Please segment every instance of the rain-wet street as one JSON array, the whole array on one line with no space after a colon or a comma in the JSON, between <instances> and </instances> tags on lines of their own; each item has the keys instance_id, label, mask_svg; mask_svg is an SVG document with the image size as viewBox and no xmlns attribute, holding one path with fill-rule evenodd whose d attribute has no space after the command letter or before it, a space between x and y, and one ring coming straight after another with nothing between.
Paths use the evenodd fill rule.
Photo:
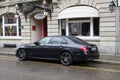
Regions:
<instances>
[{"instance_id":1,"label":"rain-wet street","mask_svg":"<svg viewBox=\"0 0 120 80\"><path fill-rule=\"evenodd\" d=\"M92 64L91 62L75 64L70 66L64 66L58 62L48 61L34 60L22 61L18 61L18 59L16 57L12 56L0 56L0 80L120 80L120 65L114 64L106 64L94 62Z\"/></svg>"}]
</instances>

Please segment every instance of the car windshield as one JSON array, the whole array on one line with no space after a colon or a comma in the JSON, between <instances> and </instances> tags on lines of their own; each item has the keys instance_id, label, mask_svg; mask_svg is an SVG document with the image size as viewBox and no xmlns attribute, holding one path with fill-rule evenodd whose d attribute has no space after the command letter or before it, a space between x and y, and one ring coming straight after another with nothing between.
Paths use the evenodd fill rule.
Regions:
<instances>
[{"instance_id":1,"label":"car windshield","mask_svg":"<svg viewBox=\"0 0 120 80\"><path fill-rule=\"evenodd\" d=\"M88 44L88 43L76 37L67 36L69 37L66 37L75 43L80 44Z\"/></svg>"}]
</instances>

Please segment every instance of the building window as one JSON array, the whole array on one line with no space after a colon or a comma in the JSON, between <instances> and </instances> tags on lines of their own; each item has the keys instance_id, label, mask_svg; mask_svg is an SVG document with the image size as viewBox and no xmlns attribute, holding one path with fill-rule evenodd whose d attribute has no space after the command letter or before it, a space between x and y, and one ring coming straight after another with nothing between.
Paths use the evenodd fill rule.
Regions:
<instances>
[{"instance_id":1,"label":"building window","mask_svg":"<svg viewBox=\"0 0 120 80\"><path fill-rule=\"evenodd\" d=\"M2 21L2 17L0 17L0 36L3 36L3 32Z\"/></svg>"},{"instance_id":2,"label":"building window","mask_svg":"<svg viewBox=\"0 0 120 80\"><path fill-rule=\"evenodd\" d=\"M61 35L66 35L66 19L62 20L61 21Z\"/></svg>"},{"instance_id":3,"label":"building window","mask_svg":"<svg viewBox=\"0 0 120 80\"><path fill-rule=\"evenodd\" d=\"M21 36L21 29L19 25L19 19L16 19L13 13L7 13L3 15L0 20L0 36Z\"/></svg>"},{"instance_id":4,"label":"building window","mask_svg":"<svg viewBox=\"0 0 120 80\"><path fill-rule=\"evenodd\" d=\"M82 23L69 23L69 35L72 36L90 36L90 23L86 22Z\"/></svg>"},{"instance_id":5,"label":"building window","mask_svg":"<svg viewBox=\"0 0 120 80\"><path fill-rule=\"evenodd\" d=\"M93 18L93 22L94 30L94 36L99 36L99 18Z\"/></svg>"},{"instance_id":6,"label":"building window","mask_svg":"<svg viewBox=\"0 0 120 80\"><path fill-rule=\"evenodd\" d=\"M17 36L17 27L15 26L7 26L3 27L5 28L5 36Z\"/></svg>"},{"instance_id":7,"label":"building window","mask_svg":"<svg viewBox=\"0 0 120 80\"><path fill-rule=\"evenodd\" d=\"M79 18L75 19L66 19L59 21L62 23L60 24L61 28L60 31L61 29L60 33L61 31L61 35L73 36L77 36L82 38L83 37L89 37L87 38L91 37L89 38L94 37L99 37L99 18Z\"/></svg>"},{"instance_id":8,"label":"building window","mask_svg":"<svg viewBox=\"0 0 120 80\"><path fill-rule=\"evenodd\" d=\"M16 19L14 16L14 14L10 13L6 14L4 16L4 24L15 24L17 20Z\"/></svg>"}]
</instances>

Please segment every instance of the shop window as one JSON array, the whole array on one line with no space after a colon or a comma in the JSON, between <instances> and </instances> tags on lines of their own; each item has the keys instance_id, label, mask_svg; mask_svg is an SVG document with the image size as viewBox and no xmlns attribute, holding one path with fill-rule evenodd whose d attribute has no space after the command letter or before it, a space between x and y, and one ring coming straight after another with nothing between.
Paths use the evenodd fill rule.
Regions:
<instances>
[{"instance_id":1,"label":"shop window","mask_svg":"<svg viewBox=\"0 0 120 80\"><path fill-rule=\"evenodd\" d=\"M66 20L68 19L61 20L61 25L60 23L61 27L61 35L76 36L85 37L89 37L87 38L92 37L99 37L99 18L82 18L78 19L70 19Z\"/></svg>"},{"instance_id":2,"label":"shop window","mask_svg":"<svg viewBox=\"0 0 120 80\"><path fill-rule=\"evenodd\" d=\"M20 20L16 18L15 17L13 13L7 13L3 15L2 16L0 20L0 36L21 36L21 32L20 23L19 24Z\"/></svg>"},{"instance_id":3,"label":"shop window","mask_svg":"<svg viewBox=\"0 0 120 80\"><path fill-rule=\"evenodd\" d=\"M90 23L86 23L88 22L84 23L69 23L69 35L72 36L90 36Z\"/></svg>"}]
</instances>

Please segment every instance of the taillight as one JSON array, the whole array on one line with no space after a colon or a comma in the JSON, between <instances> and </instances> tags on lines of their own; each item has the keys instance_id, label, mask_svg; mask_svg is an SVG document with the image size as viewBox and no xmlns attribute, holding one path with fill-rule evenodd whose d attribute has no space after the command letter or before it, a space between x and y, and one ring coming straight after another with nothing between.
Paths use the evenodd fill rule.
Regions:
<instances>
[{"instance_id":1,"label":"taillight","mask_svg":"<svg viewBox=\"0 0 120 80\"><path fill-rule=\"evenodd\" d=\"M84 46L83 46L79 48L81 49L79 50L85 51L83 52L88 52L89 51L88 47Z\"/></svg>"}]
</instances>

